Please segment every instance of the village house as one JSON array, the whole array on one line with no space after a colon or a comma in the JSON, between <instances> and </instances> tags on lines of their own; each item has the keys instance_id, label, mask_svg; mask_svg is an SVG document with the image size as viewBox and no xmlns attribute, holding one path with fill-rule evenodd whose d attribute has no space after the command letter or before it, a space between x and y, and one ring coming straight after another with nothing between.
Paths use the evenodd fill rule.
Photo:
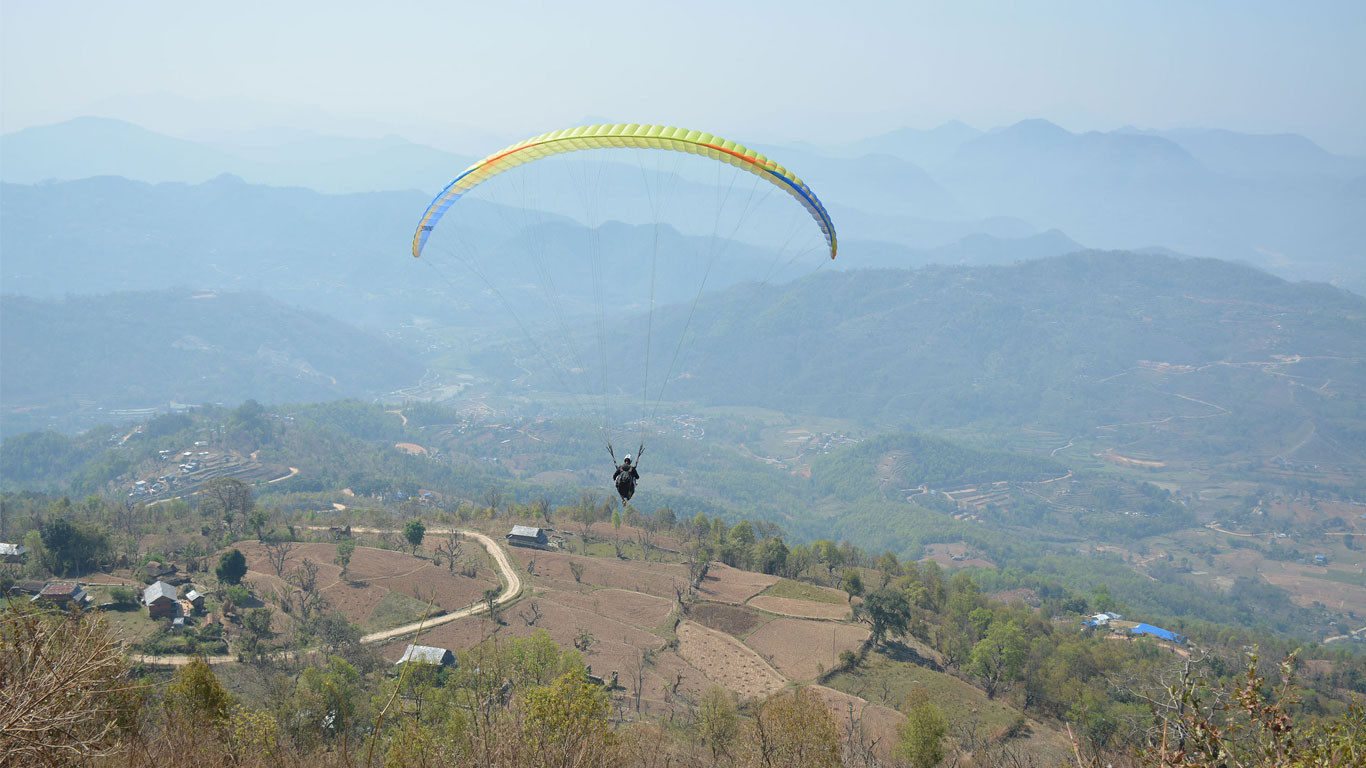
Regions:
<instances>
[{"instance_id":1,"label":"village house","mask_svg":"<svg viewBox=\"0 0 1366 768\"><path fill-rule=\"evenodd\" d=\"M21 563L25 562L29 549L22 544L0 543L0 562L7 563Z\"/></svg>"},{"instance_id":2,"label":"village house","mask_svg":"<svg viewBox=\"0 0 1366 768\"><path fill-rule=\"evenodd\" d=\"M455 665L455 658L452 651L437 647L418 645L409 645L394 666L399 666L409 661L430 664L442 667Z\"/></svg>"},{"instance_id":3,"label":"village house","mask_svg":"<svg viewBox=\"0 0 1366 768\"><path fill-rule=\"evenodd\" d=\"M205 603L205 596L194 589L190 589L184 596L184 600L190 604L195 612L203 611Z\"/></svg>"},{"instance_id":4,"label":"village house","mask_svg":"<svg viewBox=\"0 0 1366 768\"><path fill-rule=\"evenodd\" d=\"M47 583L32 599L31 602L65 608L73 604L81 608L92 599L79 584L64 582Z\"/></svg>"},{"instance_id":5,"label":"village house","mask_svg":"<svg viewBox=\"0 0 1366 768\"><path fill-rule=\"evenodd\" d=\"M1184 635L1151 625L1144 623L1140 623L1129 630L1132 634L1147 635L1178 644L1185 644L1187 639Z\"/></svg>"},{"instance_id":6,"label":"village house","mask_svg":"<svg viewBox=\"0 0 1366 768\"><path fill-rule=\"evenodd\" d=\"M143 602L149 612L149 618L173 617L177 614L179 606L175 587L163 581L158 581L145 589L143 593Z\"/></svg>"},{"instance_id":7,"label":"village house","mask_svg":"<svg viewBox=\"0 0 1366 768\"><path fill-rule=\"evenodd\" d=\"M549 540L545 530L541 528L519 525L515 525L506 537L510 544L519 546L540 547L547 545Z\"/></svg>"}]
</instances>

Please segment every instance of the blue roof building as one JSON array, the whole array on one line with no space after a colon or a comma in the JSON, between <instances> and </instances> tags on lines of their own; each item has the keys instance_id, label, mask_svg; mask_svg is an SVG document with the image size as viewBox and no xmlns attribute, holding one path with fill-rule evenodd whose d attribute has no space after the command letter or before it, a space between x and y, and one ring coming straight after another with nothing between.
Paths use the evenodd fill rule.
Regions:
<instances>
[{"instance_id":1,"label":"blue roof building","mask_svg":"<svg viewBox=\"0 0 1366 768\"><path fill-rule=\"evenodd\" d=\"M1141 623L1133 627L1129 630L1135 634L1144 634L1180 644L1186 643L1186 636L1145 623Z\"/></svg>"}]
</instances>

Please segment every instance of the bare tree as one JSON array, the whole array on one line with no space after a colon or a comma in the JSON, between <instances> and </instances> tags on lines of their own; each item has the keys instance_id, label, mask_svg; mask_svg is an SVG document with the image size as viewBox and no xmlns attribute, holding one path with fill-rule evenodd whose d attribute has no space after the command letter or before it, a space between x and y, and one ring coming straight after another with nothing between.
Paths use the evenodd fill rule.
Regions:
<instances>
[{"instance_id":1,"label":"bare tree","mask_svg":"<svg viewBox=\"0 0 1366 768\"><path fill-rule=\"evenodd\" d=\"M453 574L457 560L461 553L461 540L459 534L455 532L451 532L444 541L436 545L434 558L439 564L441 559L445 559L449 571Z\"/></svg>"},{"instance_id":2,"label":"bare tree","mask_svg":"<svg viewBox=\"0 0 1366 768\"><path fill-rule=\"evenodd\" d=\"M548 499L543 496L533 502L531 509L534 516L540 518L546 526L550 526L552 514L552 508Z\"/></svg>"},{"instance_id":3,"label":"bare tree","mask_svg":"<svg viewBox=\"0 0 1366 768\"><path fill-rule=\"evenodd\" d=\"M641 547L643 559L647 561L650 559L650 552L653 547L654 534L651 529L653 526L649 520L647 524L637 529L635 537L636 541Z\"/></svg>"},{"instance_id":4,"label":"bare tree","mask_svg":"<svg viewBox=\"0 0 1366 768\"><path fill-rule=\"evenodd\" d=\"M520 614L526 626L534 626L537 621L541 618L541 612L539 606L539 601L533 599L529 601L527 605Z\"/></svg>"},{"instance_id":5,"label":"bare tree","mask_svg":"<svg viewBox=\"0 0 1366 768\"><path fill-rule=\"evenodd\" d=\"M88 759L113 755L121 749L118 729L120 720L138 715L126 710L138 696L130 696L120 646L99 617L91 615L48 616L24 607L14 606L0 625L0 646L8 650L0 656L0 680L6 681L0 700L0 752L6 764L23 765L85 764Z\"/></svg>"},{"instance_id":6,"label":"bare tree","mask_svg":"<svg viewBox=\"0 0 1366 768\"><path fill-rule=\"evenodd\" d=\"M268 560L277 573L277 577L283 578L283 570L290 553L294 547L294 542L282 539L269 539L263 543Z\"/></svg>"},{"instance_id":7,"label":"bare tree","mask_svg":"<svg viewBox=\"0 0 1366 768\"><path fill-rule=\"evenodd\" d=\"M317 576L320 567L310 559L304 558L302 562L291 575L291 581L299 589L295 595L297 602L299 617L306 622L310 620L312 616L319 614L325 606L325 598L319 589Z\"/></svg>"},{"instance_id":8,"label":"bare tree","mask_svg":"<svg viewBox=\"0 0 1366 768\"><path fill-rule=\"evenodd\" d=\"M635 711L641 712L641 700L643 692L644 672L652 662L654 654L653 649L643 649L637 648L635 657L631 666L627 671L632 684L632 695Z\"/></svg>"},{"instance_id":9,"label":"bare tree","mask_svg":"<svg viewBox=\"0 0 1366 768\"><path fill-rule=\"evenodd\" d=\"M482 497L486 506L490 512L490 517L496 517L503 502L503 495L501 490L494 486L489 486L483 493Z\"/></svg>"}]
</instances>

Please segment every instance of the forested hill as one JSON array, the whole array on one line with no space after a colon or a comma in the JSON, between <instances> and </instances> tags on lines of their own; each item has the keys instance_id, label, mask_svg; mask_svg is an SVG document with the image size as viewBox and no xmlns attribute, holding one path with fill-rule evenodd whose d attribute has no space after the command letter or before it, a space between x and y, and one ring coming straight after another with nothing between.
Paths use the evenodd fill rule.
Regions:
<instances>
[{"instance_id":1,"label":"forested hill","mask_svg":"<svg viewBox=\"0 0 1366 768\"><path fill-rule=\"evenodd\" d=\"M693 339L678 367L685 375L670 384L669 396L719 403L749 404L858 418L884 426L958 425L975 422L1042 423L1061 429L1162 419L1221 415L1209 429L1250 429L1256 420L1289 413L1302 420L1331 410L1321 427L1338 430L1342 441L1366 445L1359 430L1366 387L1366 298L1322 284L1290 283L1254 269L1222 261L1122 252L1085 252L1009 266L956 267L821 273L789 286L740 287L703 301L692 320ZM686 308L661 322L669 333L686 320Z\"/></svg>"},{"instance_id":2,"label":"forested hill","mask_svg":"<svg viewBox=\"0 0 1366 768\"><path fill-rule=\"evenodd\" d=\"M294 309L262 296L246 293L181 291L135 292L47 301L8 295L0 304L0 388L4 394L4 433L68 424L50 424L49 415L68 419L75 410L150 408L173 402L195 404L255 398L271 402L321 400L349 396L371 396L415 383L424 371L418 360L379 337L316 313Z\"/></svg>"}]
</instances>

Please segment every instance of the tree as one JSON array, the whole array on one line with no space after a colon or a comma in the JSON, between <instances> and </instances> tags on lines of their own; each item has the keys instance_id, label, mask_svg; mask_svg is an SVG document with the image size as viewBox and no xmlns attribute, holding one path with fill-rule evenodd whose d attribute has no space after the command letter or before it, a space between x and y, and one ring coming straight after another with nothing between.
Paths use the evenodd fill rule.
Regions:
<instances>
[{"instance_id":1,"label":"tree","mask_svg":"<svg viewBox=\"0 0 1366 768\"><path fill-rule=\"evenodd\" d=\"M271 623L273 611L268 607L253 609L247 612L243 619L243 625L246 636L246 651L248 655L260 658L264 656L266 641L274 635L271 629Z\"/></svg>"},{"instance_id":2,"label":"tree","mask_svg":"<svg viewBox=\"0 0 1366 768\"><path fill-rule=\"evenodd\" d=\"M283 578L283 570L290 554L294 547L294 542L280 538L274 538L264 541L263 545L266 551L268 560L276 572L278 577Z\"/></svg>"},{"instance_id":3,"label":"tree","mask_svg":"<svg viewBox=\"0 0 1366 768\"><path fill-rule=\"evenodd\" d=\"M247 571L246 559L241 551L235 548L222 555L216 570L216 576L221 582L232 585L240 584Z\"/></svg>"},{"instance_id":4,"label":"tree","mask_svg":"<svg viewBox=\"0 0 1366 768\"><path fill-rule=\"evenodd\" d=\"M352 539L345 539L337 543L336 550L336 556L333 562L341 568L341 577L345 580L348 567L356 548L356 542Z\"/></svg>"},{"instance_id":5,"label":"tree","mask_svg":"<svg viewBox=\"0 0 1366 768\"><path fill-rule=\"evenodd\" d=\"M909 763L912 768L932 768L944 758L944 748L943 741L948 729L948 722L940 709L931 701L923 689L916 689L907 696L902 708L907 718L898 726L897 755Z\"/></svg>"},{"instance_id":6,"label":"tree","mask_svg":"<svg viewBox=\"0 0 1366 768\"><path fill-rule=\"evenodd\" d=\"M44 565L53 572L65 575L74 571L87 571L95 568L108 553L109 549L108 535L99 527L92 525L78 525L63 517L56 517L43 524L40 529Z\"/></svg>"},{"instance_id":7,"label":"tree","mask_svg":"<svg viewBox=\"0 0 1366 768\"><path fill-rule=\"evenodd\" d=\"M79 612L54 617L18 601L7 609L0 629L0 681L4 681L5 692L0 698L0 754L5 765L80 765L99 757L114 757L126 743L122 729L138 720L139 691L128 675L119 641L98 614Z\"/></svg>"},{"instance_id":8,"label":"tree","mask_svg":"<svg viewBox=\"0 0 1366 768\"><path fill-rule=\"evenodd\" d=\"M788 563L789 551L782 539L777 537L764 540L760 546L755 559L755 566L764 574L778 575L786 572Z\"/></svg>"},{"instance_id":9,"label":"tree","mask_svg":"<svg viewBox=\"0 0 1366 768\"><path fill-rule=\"evenodd\" d=\"M747 768L778 766L785 768L841 768L840 753L841 738L837 724L821 700L807 688L800 688L770 697L757 710L746 742L747 750L738 764Z\"/></svg>"},{"instance_id":10,"label":"tree","mask_svg":"<svg viewBox=\"0 0 1366 768\"><path fill-rule=\"evenodd\" d=\"M734 700L726 690L718 686L713 686L704 693L698 707L697 720L697 731L703 742L711 752L714 764L718 762L722 755L729 755L731 747L739 731L739 716Z\"/></svg>"},{"instance_id":11,"label":"tree","mask_svg":"<svg viewBox=\"0 0 1366 768\"><path fill-rule=\"evenodd\" d=\"M498 587L490 587L482 593L481 600L485 603L489 617L496 623L501 623L496 611L497 607L497 601L500 591Z\"/></svg>"},{"instance_id":12,"label":"tree","mask_svg":"<svg viewBox=\"0 0 1366 768\"><path fill-rule=\"evenodd\" d=\"M1027 655L1028 647L1022 631L1014 621L1005 622L997 621L991 624L985 635L971 650L971 672L982 681L990 698L994 697L1000 682L1018 678Z\"/></svg>"},{"instance_id":13,"label":"tree","mask_svg":"<svg viewBox=\"0 0 1366 768\"><path fill-rule=\"evenodd\" d=\"M307 557L300 564L291 575L290 580L298 589L295 596L298 604L299 617L306 623L325 606L326 600L319 589L317 577L319 568L317 564Z\"/></svg>"},{"instance_id":14,"label":"tree","mask_svg":"<svg viewBox=\"0 0 1366 768\"><path fill-rule=\"evenodd\" d=\"M404 526L403 531L404 538L412 549L412 553L415 555L425 536L426 528L420 519L409 520Z\"/></svg>"},{"instance_id":15,"label":"tree","mask_svg":"<svg viewBox=\"0 0 1366 768\"><path fill-rule=\"evenodd\" d=\"M270 513L264 509L258 508L247 514L247 523L254 531L258 541L264 541L263 536L263 532L270 519Z\"/></svg>"},{"instance_id":16,"label":"tree","mask_svg":"<svg viewBox=\"0 0 1366 768\"><path fill-rule=\"evenodd\" d=\"M892 580L903 576L903 570L896 556L890 552L884 552L878 559L876 563L876 568L881 574L881 586L885 586Z\"/></svg>"},{"instance_id":17,"label":"tree","mask_svg":"<svg viewBox=\"0 0 1366 768\"><path fill-rule=\"evenodd\" d=\"M619 742L609 723L611 704L606 691L588 681L583 672L577 671L561 675L548 686L534 687L524 697L523 742L537 765L582 768L608 768L618 765Z\"/></svg>"},{"instance_id":18,"label":"tree","mask_svg":"<svg viewBox=\"0 0 1366 768\"><path fill-rule=\"evenodd\" d=\"M842 580L842 585L848 596L848 602L852 603L853 597L862 595L864 590L864 585L861 574L857 569L847 569L844 573Z\"/></svg>"},{"instance_id":19,"label":"tree","mask_svg":"<svg viewBox=\"0 0 1366 768\"><path fill-rule=\"evenodd\" d=\"M443 557L445 559L449 571L453 573L454 567L461 552L462 547L459 535L455 532L451 532L443 542L438 544L435 549L435 558L438 564Z\"/></svg>"},{"instance_id":20,"label":"tree","mask_svg":"<svg viewBox=\"0 0 1366 768\"><path fill-rule=\"evenodd\" d=\"M172 715L173 719L180 718L190 722L203 723L218 729L226 725L235 704L233 697L225 690L204 657L195 657L190 663L180 668L166 689L165 705Z\"/></svg>"},{"instance_id":21,"label":"tree","mask_svg":"<svg viewBox=\"0 0 1366 768\"><path fill-rule=\"evenodd\" d=\"M200 509L203 514L221 518L230 526L235 518L241 517L246 519L256 507L250 486L240 480L230 477L219 477L208 481L202 487L200 493Z\"/></svg>"},{"instance_id":22,"label":"tree","mask_svg":"<svg viewBox=\"0 0 1366 768\"><path fill-rule=\"evenodd\" d=\"M868 594L863 603L856 608L856 617L870 625L870 640L874 646L881 645L888 634L900 635L905 633L909 627L912 617L912 611L906 592L892 588L885 587Z\"/></svg>"}]
</instances>

